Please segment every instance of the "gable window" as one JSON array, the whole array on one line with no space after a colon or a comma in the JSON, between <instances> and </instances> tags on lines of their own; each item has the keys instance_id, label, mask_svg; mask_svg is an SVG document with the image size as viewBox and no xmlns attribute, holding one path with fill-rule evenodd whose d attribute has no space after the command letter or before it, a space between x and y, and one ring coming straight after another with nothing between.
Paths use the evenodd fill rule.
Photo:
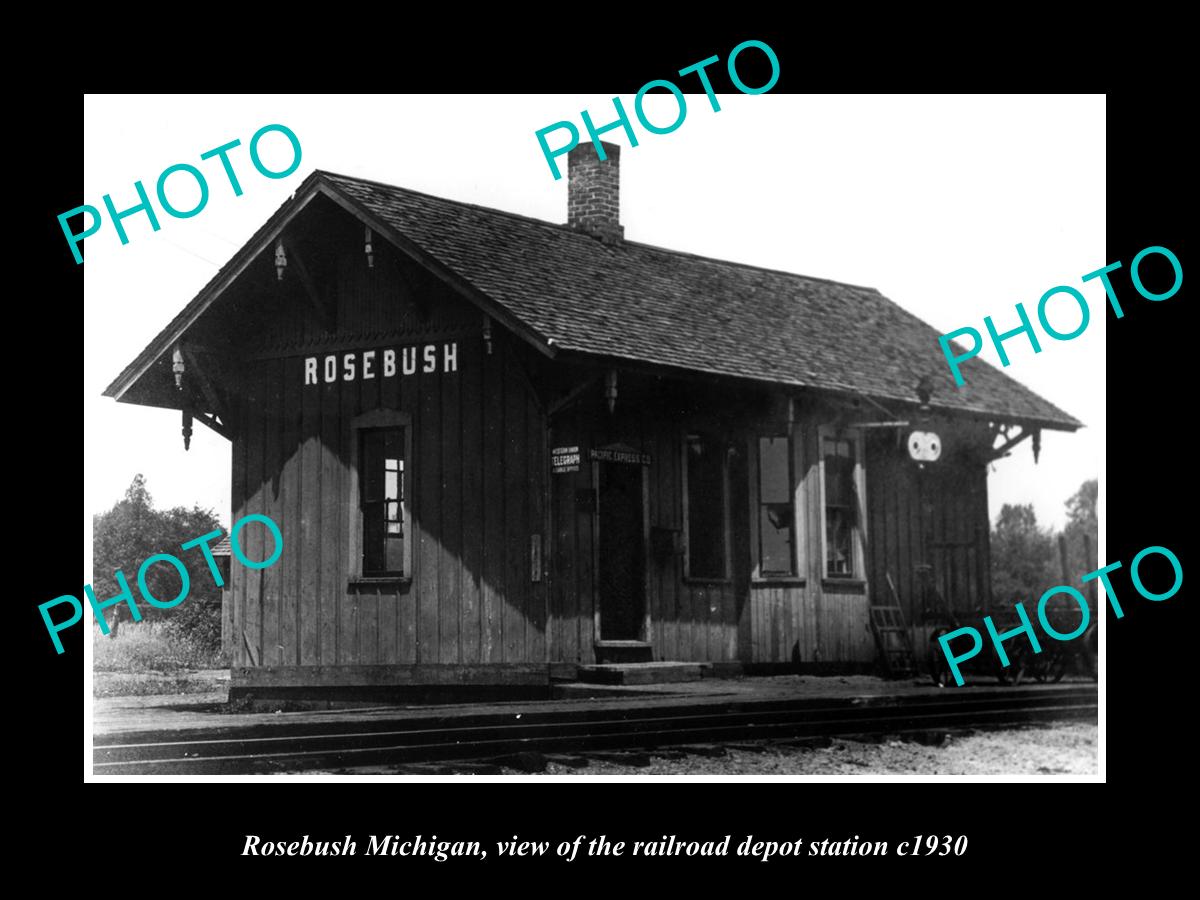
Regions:
<instances>
[{"instance_id":1,"label":"gable window","mask_svg":"<svg viewBox=\"0 0 1200 900\"><path fill-rule=\"evenodd\" d=\"M685 442L684 492L685 512L685 578L722 580L728 577L727 504L727 477L725 444L705 435L689 434Z\"/></svg>"},{"instance_id":2,"label":"gable window","mask_svg":"<svg viewBox=\"0 0 1200 900\"><path fill-rule=\"evenodd\" d=\"M826 578L863 578L862 535L865 501L862 482L863 477L861 437L856 431L835 432L831 429L822 428L820 438L824 525L824 573Z\"/></svg>"},{"instance_id":3,"label":"gable window","mask_svg":"<svg viewBox=\"0 0 1200 900\"><path fill-rule=\"evenodd\" d=\"M362 574L367 577L405 575L405 510L404 477L405 473L404 428L380 428L361 431L360 474L362 524L363 528L362 557Z\"/></svg>"},{"instance_id":4,"label":"gable window","mask_svg":"<svg viewBox=\"0 0 1200 900\"><path fill-rule=\"evenodd\" d=\"M758 546L758 561L757 572L760 577L796 575L793 450L791 440L786 434L758 437L757 518Z\"/></svg>"}]
</instances>

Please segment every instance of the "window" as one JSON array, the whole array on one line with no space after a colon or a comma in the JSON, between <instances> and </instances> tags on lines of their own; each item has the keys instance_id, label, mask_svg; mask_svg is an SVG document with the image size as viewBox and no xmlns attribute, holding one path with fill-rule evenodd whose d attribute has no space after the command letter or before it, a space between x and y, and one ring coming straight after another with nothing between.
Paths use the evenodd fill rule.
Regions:
<instances>
[{"instance_id":1,"label":"window","mask_svg":"<svg viewBox=\"0 0 1200 900\"><path fill-rule=\"evenodd\" d=\"M360 431L359 481L361 490L360 506L362 517L362 576L367 577L405 576L406 507L405 490L405 430L401 428L377 428Z\"/></svg>"},{"instance_id":2,"label":"window","mask_svg":"<svg viewBox=\"0 0 1200 900\"><path fill-rule=\"evenodd\" d=\"M727 577L727 550L726 455L723 443L701 435L693 434L687 436L685 443L685 504L686 540L685 577L700 579L723 579Z\"/></svg>"},{"instance_id":3,"label":"window","mask_svg":"<svg viewBox=\"0 0 1200 900\"><path fill-rule=\"evenodd\" d=\"M795 530L793 492L794 480L792 442L787 435L758 437L757 522L758 542L758 577L796 575Z\"/></svg>"},{"instance_id":4,"label":"window","mask_svg":"<svg viewBox=\"0 0 1200 900\"><path fill-rule=\"evenodd\" d=\"M824 512L824 540L825 578L860 578L863 573L861 550L861 517L866 508L862 490L861 439L856 432L842 432L835 434L831 430L821 429L822 481Z\"/></svg>"}]
</instances>

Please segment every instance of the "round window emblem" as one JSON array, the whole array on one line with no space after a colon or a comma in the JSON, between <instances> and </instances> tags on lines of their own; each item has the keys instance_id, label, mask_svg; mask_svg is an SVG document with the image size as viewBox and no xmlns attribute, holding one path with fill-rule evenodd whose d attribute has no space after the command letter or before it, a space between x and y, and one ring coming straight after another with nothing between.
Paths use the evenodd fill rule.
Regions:
<instances>
[{"instance_id":1,"label":"round window emblem","mask_svg":"<svg viewBox=\"0 0 1200 900\"><path fill-rule=\"evenodd\" d=\"M939 436L934 432L913 431L908 438L908 449L911 457L915 460L922 462L932 462L938 460L941 454L941 441Z\"/></svg>"}]
</instances>

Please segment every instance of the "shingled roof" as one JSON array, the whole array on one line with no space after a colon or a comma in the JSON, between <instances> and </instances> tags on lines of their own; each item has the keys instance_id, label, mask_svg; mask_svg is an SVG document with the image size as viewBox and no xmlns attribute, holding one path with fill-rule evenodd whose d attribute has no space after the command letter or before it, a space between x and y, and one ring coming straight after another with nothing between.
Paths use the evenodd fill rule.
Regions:
<instances>
[{"instance_id":1,"label":"shingled roof","mask_svg":"<svg viewBox=\"0 0 1200 900\"><path fill-rule=\"evenodd\" d=\"M932 406L1063 429L1076 429L1080 422L978 357L962 366L967 385L956 389L938 343L939 332L873 289L705 257L629 241L605 242L574 228L366 180L319 171L308 178L289 205L300 201L305 192L322 186L346 206L384 224L507 313L552 352L563 351L772 383L914 403L918 379L928 375L935 388ZM136 360L106 392L110 395L139 364ZM192 321L200 310L188 308L172 324ZM156 355L153 343L139 359ZM210 290L211 284L192 303L199 303Z\"/></svg>"}]
</instances>

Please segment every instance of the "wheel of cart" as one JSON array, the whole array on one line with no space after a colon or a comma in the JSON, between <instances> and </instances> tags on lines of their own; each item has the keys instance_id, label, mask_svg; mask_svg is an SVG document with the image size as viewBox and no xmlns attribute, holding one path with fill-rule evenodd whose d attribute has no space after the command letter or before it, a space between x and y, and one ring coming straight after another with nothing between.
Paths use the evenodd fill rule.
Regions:
<instances>
[{"instance_id":1,"label":"wheel of cart","mask_svg":"<svg viewBox=\"0 0 1200 900\"><path fill-rule=\"evenodd\" d=\"M984 674L994 676L1002 684L1015 686L1020 684L1031 668L1031 662L1025 650L1018 648L1008 649L1009 665L1003 667L985 635L983 647L978 655L958 665L965 682L968 676ZM942 649L938 638L956 629L940 625L932 633L930 639L930 673L934 684L944 687L956 684L948 659Z\"/></svg>"},{"instance_id":2,"label":"wheel of cart","mask_svg":"<svg viewBox=\"0 0 1200 900\"><path fill-rule=\"evenodd\" d=\"M1039 683L1058 683L1064 678L1072 660L1071 655L1055 647L1043 647L1043 652L1036 656L1029 670L1029 674Z\"/></svg>"},{"instance_id":3,"label":"wheel of cart","mask_svg":"<svg viewBox=\"0 0 1200 900\"><path fill-rule=\"evenodd\" d=\"M980 652L980 657L990 652L993 673L1001 684L1018 686L1028 674L1037 677L1040 670L1038 655L1033 653L1032 648L1018 637L1015 641L1006 644L1004 649L1008 659L1008 666L1003 665L1000 657L989 639L985 635L985 648ZM992 610L990 614L996 632L1002 634L1022 626L1022 621L1014 606L1001 606ZM981 623L985 614L981 610L979 616Z\"/></svg>"},{"instance_id":4,"label":"wheel of cart","mask_svg":"<svg viewBox=\"0 0 1200 900\"><path fill-rule=\"evenodd\" d=\"M1069 653L1056 652L1051 658L1048 664L1047 681L1054 683L1061 682L1067 672L1073 657Z\"/></svg>"},{"instance_id":5,"label":"wheel of cart","mask_svg":"<svg viewBox=\"0 0 1200 900\"><path fill-rule=\"evenodd\" d=\"M933 584L932 565L917 562L914 566L921 612L920 623L927 627L932 626L929 641L928 667L931 679L939 688L955 684L948 660L943 652L938 639L960 627L957 617Z\"/></svg>"},{"instance_id":6,"label":"wheel of cart","mask_svg":"<svg viewBox=\"0 0 1200 900\"><path fill-rule=\"evenodd\" d=\"M1019 686L1029 668L1029 664L1023 651L1008 654L1010 663L1007 667L1001 666L998 656L995 660L996 668L995 673L998 681L1005 685Z\"/></svg>"},{"instance_id":7,"label":"wheel of cart","mask_svg":"<svg viewBox=\"0 0 1200 900\"><path fill-rule=\"evenodd\" d=\"M1081 636L1063 641L1054 639L1048 635L1043 637L1039 681L1058 683L1073 669L1078 671L1081 666L1094 680L1097 676L1097 655L1098 633L1096 628L1094 610L1090 601L1085 597L1088 602L1087 618L1089 625ZM1077 631L1082 621L1081 611L1077 600L1060 594L1049 601L1044 610L1046 620L1055 632L1066 635Z\"/></svg>"},{"instance_id":8,"label":"wheel of cart","mask_svg":"<svg viewBox=\"0 0 1200 900\"><path fill-rule=\"evenodd\" d=\"M934 626L930 636L929 669L932 681L942 687L956 684L950 664L941 646L939 638L962 627L959 617L933 582L931 565L918 565L913 568L918 573L924 612L923 623ZM984 629L983 618L987 613L982 609L975 609L968 617L968 622L982 634L983 645L977 655L959 664L959 671L965 682L968 676L989 675L998 679L1001 684L1019 685L1033 665L1034 657L1031 650L1017 643L1005 648L1010 664L1003 666ZM996 630L1001 633L1020 626L1022 622L1013 606L993 610L991 614Z\"/></svg>"},{"instance_id":9,"label":"wheel of cart","mask_svg":"<svg viewBox=\"0 0 1200 900\"><path fill-rule=\"evenodd\" d=\"M954 683L948 660L942 650L938 638L952 631L951 627L939 626L933 631L930 638L930 648L929 669L933 683L939 687L945 687Z\"/></svg>"}]
</instances>

